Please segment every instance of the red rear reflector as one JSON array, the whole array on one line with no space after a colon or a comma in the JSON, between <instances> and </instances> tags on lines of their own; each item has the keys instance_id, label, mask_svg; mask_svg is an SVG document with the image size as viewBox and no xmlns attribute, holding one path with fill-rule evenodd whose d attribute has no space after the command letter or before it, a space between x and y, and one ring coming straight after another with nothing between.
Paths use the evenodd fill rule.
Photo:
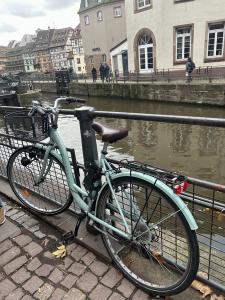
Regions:
<instances>
[{"instance_id":1,"label":"red rear reflector","mask_svg":"<svg viewBox=\"0 0 225 300\"><path fill-rule=\"evenodd\" d=\"M188 186L188 182L186 181L184 181L183 186L183 190L185 191L186 190Z\"/></svg>"},{"instance_id":2,"label":"red rear reflector","mask_svg":"<svg viewBox=\"0 0 225 300\"><path fill-rule=\"evenodd\" d=\"M179 195L182 191L181 185L176 185L174 189L176 194Z\"/></svg>"},{"instance_id":3,"label":"red rear reflector","mask_svg":"<svg viewBox=\"0 0 225 300\"><path fill-rule=\"evenodd\" d=\"M188 185L188 183L189 182L186 181L182 182L182 183L175 186L174 189L175 194L179 195L180 194L187 189Z\"/></svg>"}]
</instances>

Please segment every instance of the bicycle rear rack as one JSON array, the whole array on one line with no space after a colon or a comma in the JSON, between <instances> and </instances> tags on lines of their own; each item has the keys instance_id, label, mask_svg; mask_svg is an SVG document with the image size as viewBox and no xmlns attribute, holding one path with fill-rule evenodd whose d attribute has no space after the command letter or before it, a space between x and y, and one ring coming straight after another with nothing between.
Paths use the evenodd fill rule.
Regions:
<instances>
[{"instance_id":1,"label":"bicycle rear rack","mask_svg":"<svg viewBox=\"0 0 225 300\"><path fill-rule=\"evenodd\" d=\"M130 170L130 172L134 171L141 172L141 173L155 177L157 181L158 180L163 181L164 183L172 188L176 194L179 194L185 190L186 190L187 186L187 177L176 172L174 172L163 169L136 161L129 161L125 159L126 160L121 160L119 163L118 169L124 168ZM109 161L113 162L115 161L111 160Z\"/></svg>"}]
</instances>

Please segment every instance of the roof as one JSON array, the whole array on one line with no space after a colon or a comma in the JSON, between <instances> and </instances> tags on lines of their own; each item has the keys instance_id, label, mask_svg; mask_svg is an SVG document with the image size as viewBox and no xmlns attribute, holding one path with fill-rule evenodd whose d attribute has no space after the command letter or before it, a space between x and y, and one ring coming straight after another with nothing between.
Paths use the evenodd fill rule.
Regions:
<instances>
[{"instance_id":1,"label":"roof","mask_svg":"<svg viewBox=\"0 0 225 300\"><path fill-rule=\"evenodd\" d=\"M111 47L110 52L114 50L118 47L125 43L127 40L127 38L125 39L116 45L112 48Z\"/></svg>"},{"instance_id":2,"label":"roof","mask_svg":"<svg viewBox=\"0 0 225 300\"><path fill-rule=\"evenodd\" d=\"M50 29L46 30L41 30L37 32L37 36L34 49L35 51L48 49L50 42L54 32L54 29Z\"/></svg>"},{"instance_id":3,"label":"roof","mask_svg":"<svg viewBox=\"0 0 225 300\"><path fill-rule=\"evenodd\" d=\"M120 1L118 0L101 0L100 4L98 0L81 0L80 4L80 8L78 12L79 13L83 12L84 11L88 10L92 8L100 6L104 4L110 4ZM125 0L120 0L123 1ZM87 7L86 5L87 3Z\"/></svg>"},{"instance_id":4,"label":"roof","mask_svg":"<svg viewBox=\"0 0 225 300\"><path fill-rule=\"evenodd\" d=\"M69 37L71 37L72 33L73 33L73 29L70 27L66 27L68 28L56 29L55 29L52 35L49 46L51 49L51 47L55 47L64 46L66 43Z\"/></svg>"},{"instance_id":5,"label":"roof","mask_svg":"<svg viewBox=\"0 0 225 300\"><path fill-rule=\"evenodd\" d=\"M73 34L71 38L72 40L77 39L81 39L82 37L81 33L81 29L80 24L74 29Z\"/></svg>"},{"instance_id":6,"label":"roof","mask_svg":"<svg viewBox=\"0 0 225 300\"><path fill-rule=\"evenodd\" d=\"M8 57L12 56L11 57L22 55L24 48L25 47L13 47L15 48L10 48L9 52L8 50L6 56Z\"/></svg>"},{"instance_id":7,"label":"roof","mask_svg":"<svg viewBox=\"0 0 225 300\"><path fill-rule=\"evenodd\" d=\"M6 55L7 51L11 48L4 46L0 46L0 55L4 55L2 56Z\"/></svg>"}]
</instances>

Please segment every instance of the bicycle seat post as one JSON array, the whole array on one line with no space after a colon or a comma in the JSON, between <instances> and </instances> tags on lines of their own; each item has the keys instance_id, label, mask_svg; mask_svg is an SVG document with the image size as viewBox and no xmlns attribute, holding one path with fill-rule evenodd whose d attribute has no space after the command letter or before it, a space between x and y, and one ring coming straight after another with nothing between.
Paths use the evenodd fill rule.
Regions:
<instances>
[{"instance_id":1,"label":"bicycle seat post","mask_svg":"<svg viewBox=\"0 0 225 300\"><path fill-rule=\"evenodd\" d=\"M87 167L93 165L98 159L97 145L96 140L95 133L91 126L93 120L93 116L92 113L94 110L94 108L85 106L77 109L76 110L76 116L79 121L81 134L82 146L84 161L84 165Z\"/></svg>"}]
</instances>

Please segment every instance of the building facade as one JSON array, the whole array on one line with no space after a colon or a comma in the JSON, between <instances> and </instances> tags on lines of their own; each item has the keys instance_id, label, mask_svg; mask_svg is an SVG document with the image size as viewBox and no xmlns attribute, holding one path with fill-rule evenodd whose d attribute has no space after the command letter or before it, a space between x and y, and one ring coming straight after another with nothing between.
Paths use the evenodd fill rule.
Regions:
<instances>
[{"instance_id":1,"label":"building facade","mask_svg":"<svg viewBox=\"0 0 225 300\"><path fill-rule=\"evenodd\" d=\"M35 47L35 43L34 42L30 42L29 44L28 42L24 48L23 52L22 57L24 61L24 69L25 73L31 73L35 71L35 55L33 51L34 47Z\"/></svg>"},{"instance_id":2,"label":"building facade","mask_svg":"<svg viewBox=\"0 0 225 300\"><path fill-rule=\"evenodd\" d=\"M9 48L4 46L0 46L0 73L4 73L6 69L7 53L7 52L9 49Z\"/></svg>"},{"instance_id":3,"label":"building facade","mask_svg":"<svg viewBox=\"0 0 225 300\"><path fill-rule=\"evenodd\" d=\"M54 32L51 38L51 40L49 46L49 52L52 66L53 70L67 69L70 67L68 63L68 61L69 55L72 50L71 38L73 34L73 29L69 27L68 28L58 29L54 29Z\"/></svg>"},{"instance_id":4,"label":"building facade","mask_svg":"<svg viewBox=\"0 0 225 300\"><path fill-rule=\"evenodd\" d=\"M44 73L50 72L54 69L53 68L50 56L49 51L50 42L54 32L54 29L49 29L47 30L38 30L37 32L37 36L33 50L35 59L35 70Z\"/></svg>"},{"instance_id":5,"label":"building facade","mask_svg":"<svg viewBox=\"0 0 225 300\"><path fill-rule=\"evenodd\" d=\"M78 13L80 18L80 23L82 35L83 44L85 55L86 69L89 74L94 65L98 70L100 63L107 63L111 66L110 53L110 49L111 49L126 39L126 22L124 0L81 0L80 9Z\"/></svg>"},{"instance_id":6,"label":"building facade","mask_svg":"<svg viewBox=\"0 0 225 300\"><path fill-rule=\"evenodd\" d=\"M183 69L188 57L192 57L196 66L220 66L225 64L225 19L224 0L129 0L125 0L126 18L128 49L128 60L129 70L142 73L150 73L157 69L168 69L179 70Z\"/></svg>"},{"instance_id":7,"label":"building facade","mask_svg":"<svg viewBox=\"0 0 225 300\"><path fill-rule=\"evenodd\" d=\"M71 38L72 47L72 51L70 54L70 60L69 58L70 67L73 68L74 72L77 74L87 73L86 72L85 56L84 54L83 43L81 33L80 23L75 29Z\"/></svg>"},{"instance_id":8,"label":"building facade","mask_svg":"<svg viewBox=\"0 0 225 300\"><path fill-rule=\"evenodd\" d=\"M7 73L16 74L23 73L25 72L24 59L23 60L24 47L14 47L16 48L11 48L11 49L7 51L6 58L7 56L6 67L6 71Z\"/></svg>"}]
</instances>

